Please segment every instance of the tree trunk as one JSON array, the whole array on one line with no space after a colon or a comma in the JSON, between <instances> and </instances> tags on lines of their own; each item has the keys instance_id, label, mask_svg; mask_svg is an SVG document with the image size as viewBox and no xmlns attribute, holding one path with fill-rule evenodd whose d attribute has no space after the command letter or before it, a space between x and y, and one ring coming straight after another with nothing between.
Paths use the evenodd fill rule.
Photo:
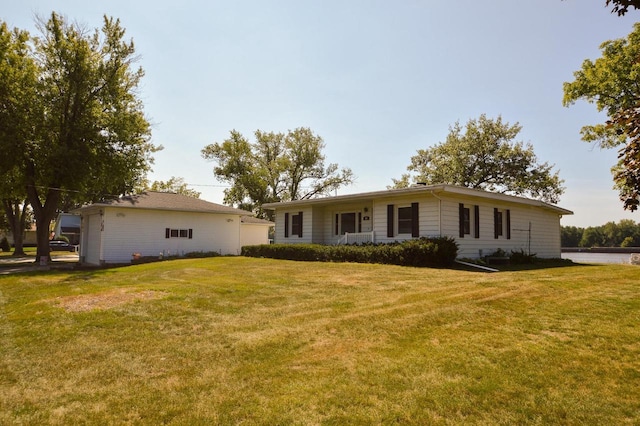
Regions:
<instances>
[{"instance_id":1,"label":"tree trunk","mask_svg":"<svg viewBox=\"0 0 640 426\"><path fill-rule=\"evenodd\" d=\"M27 199L22 202L22 209L20 201L14 200L4 199L3 204L14 242L14 249L13 256L23 256L25 255L23 247L24 235L27 214L26 211L29 204Z\"/></svg>"},{"instance_id":2,"label":"tree trunk","mask_svg":"<svg viewBox=\"0 0 640 426\"><path fill-rule=\"evenodd\" d=\"M46 257L48 261L51 261L49 244L50 236L50 225L55 216L57 209L60 197L58 190L54 189L48 189L44 204L42 204L36 187L32 185L27 185L27 191L31 205L33 209L36 223L37 248L36 263L39 262L42 257Z\"/></svg>"}]
</instances>

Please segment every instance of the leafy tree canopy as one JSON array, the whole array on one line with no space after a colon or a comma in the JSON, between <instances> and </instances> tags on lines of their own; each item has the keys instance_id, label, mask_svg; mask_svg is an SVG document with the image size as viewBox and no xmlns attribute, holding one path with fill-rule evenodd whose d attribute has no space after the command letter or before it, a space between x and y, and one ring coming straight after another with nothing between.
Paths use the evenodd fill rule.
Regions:
<instances>
[{"instance_id":1,"label":"leafy tree canopy","mask_svg":"<svg viewBox=\"0 0 640 426\"><path fill-rule=\"evenodd\" d=\"M628 11L630 7L634 7L636 9L640 9L640 0L606 0L606 6L613 5L612 13L616 13L620 16L625 15Z\"/></svg>"},{"instance_id":2,"label":"leafy tree canopy","mask_svg":"<svg viewBox=\"0 0 640 426\"><path fill-rule=\"evenodd\" d=\"M636 23L632 32L624 39L606 41L600 47L603 55L594 61L588 59L583 62L582 68L574 73L575 81L565 82L563 104L568 106L581 99L595 104L598 110L606 112L609 119L604 123L586 125L581 129L582 139L588 142L595 142L606 148L622 146L619 150L619 163L612 169L615 186L619 190L620 198L624 203L624 208L633 211L638 208L640 193L640 63L640 23Z\"/></svg>"},{"instance_id":3,"label":"leafy tree canopy","mask_svg":"<svg viewBox=\"0 0 640 426\"><path fill-rule=\"evenodd\" d=\"M133 42L124 41L125 31L117 20L105 16L102 29L90 32L53 12L47 21L39 21L41 36L33 37L21 30L10 31L5 23L0 23L0 116L3 124L0 133L0 150L3 154L0 164L0 173L18 169L21 181L19 185L25 189L36 219L38 240L38 257L48 255L49 224L62 204L94 201L130 192L144 177L152 164L151 154L158 149L150 141L150 126L143 113L143 106L136 91L144 71L132 67L136 59Z\"/></svg>"},{"instance_id":4,"label":"leafy tree canopy","mask_svg":"<svg viewBox=\"0 0 640 426\"><path fill-rule=\"evenodd\" d=\"M495 120L487 118L484 114L477 119L470 119L464 129L457 121L451 128L445 141L427 149L419 149L407 169L415 174L405 174L399 179L393 179L395 187L406 187L412 182L423 182L429 184L451 184L490 191L526 196L555 204L564 190L557 172L552 171L553 166L546 163L539 163L531 145L514 141L522 127L517 123L513 125L502 121L500 116Z\"/></svg>"},{"instance_id":5,"label":"leafy tree canopy","mask_svg":"<svg viewBox=\"0 0 640 426\"><path fill-rule=\"evenodd\" d=\"M169 192L183 195L195 198L199 198L201 194L200 192L190 189L188 189L187 185L184 181L184 178L172 176L168 181L155 181L147 188L152 191L163 192Z\"/></svg>"},{"instance_id":6,"label":"leafy tree canopy","mask_svg":"<svg viewBox=\"0 0 640 426\"><path fill-rule=\"evenodd\" d=\"M628 219L624 219L616 223L611 221L599 226L592 226L585 228L570 226L561 228L561 239L562 247L640 247L640 224Z\"/></svg>"},{"instance_id":7,"label":"leafy tree canopy","mask_svg":"<svg viewBox=\"0 0 640 426\"><path fill-rule=\"evenodd\" d=\"M260 217L267 217L261 207L264 203L312 198L322 195L327 195L341 187L352 183L354 178L351 170L347 168L339 169L337 164L332 163L325 166L325 157L322 152L325 146L323 139L308 128L298 128L286 133L265 132L260 130L254 131L255 142L250 142L239 132L232 130L229 137L221 143L210 144L201 151L203 157L216 163L214 174L219 181L230 183L231 187L225 190L224 202L246 210L253 211Z\"/></svg>"}]
</instances>

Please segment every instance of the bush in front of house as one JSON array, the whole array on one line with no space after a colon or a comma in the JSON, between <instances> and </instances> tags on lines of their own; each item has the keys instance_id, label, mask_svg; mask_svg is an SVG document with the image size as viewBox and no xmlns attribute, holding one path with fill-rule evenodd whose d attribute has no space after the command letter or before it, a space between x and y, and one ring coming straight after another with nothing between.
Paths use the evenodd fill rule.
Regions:
<instances>
[{"instance_id":1,"label":"bush in front of house","mask_svg":"<svg viewBox=\"0 0 640 426\"><path fill-rule=\"evenodd\" d=\"M261 245L243 246L241 250L241 255L249 257L262 257L287 260L310 261L329 261L326 246L311 244L265 244Z\"/></svg>"},{"instance_id":2,"label":"bush in front of house","mask_svg":"<svg viewBox=\"0 0 640 426\"><path fill-rule=\"evenodd\" d=\"M428 238L422 238L386 244L374 244L330 246L314 244L273 244L246 246L242 248L241 255L249 257L260 257L304 261L345 262L390 264L408 266L424 267L428 266L433 267L448 266L452 264L456 258L458 250L457 244L453 238L446 237Z\"/></svg>"},{"instance_id":3,"label":"bush in front of house","mask_svg":"<svg viewBox=\"0 0 640 426\"><path fill-rule=\"evenodd\" d=\"M183 255L183 257L188 258L203 258L216 257L221 256L221 254L217 252L213 251L208 251L206 252L202 251L199 251L195 252L188 252Z\"/></svg>"},{"instance_id":4,"label":"bush in front of house","mask_svg":"<svg viewBox=\"0 0 640 426\"><path fill-rule=\"evenodd\" d=\"M2 250L4 252L9 252L11 251L11 247L6 237L3 237L0 241L0 250Z\"/></svg>"},{"instance_id":5,"label":"bush in front of house","mask_svg":"<svg viewBox=\"0 0 640 426\"><path fill-rule=\"evenodd\" d=\"M537 258L535 253L528 253L521 249L518 251L512 251L509 257L512 264L532 264L536 263Z\"/></svg>"}]
</instances>

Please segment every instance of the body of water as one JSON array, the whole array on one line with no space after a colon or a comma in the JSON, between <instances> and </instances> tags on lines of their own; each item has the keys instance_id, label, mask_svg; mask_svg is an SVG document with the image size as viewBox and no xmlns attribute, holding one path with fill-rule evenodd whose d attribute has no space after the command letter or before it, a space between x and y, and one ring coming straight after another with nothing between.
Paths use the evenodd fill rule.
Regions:
<instances>
[{"instance_id":1,"label":"body of water","mask_svg":"<svg viewBox=\"0 0 640 426\"><path fill-rule=\"evenodd\" d=\"M630 264L631 253L604 253L582 252L563 252L561 255L562 259L569 259L574 262L579 263L597 263L620 264Z\"/></svg>"}]
</instances>

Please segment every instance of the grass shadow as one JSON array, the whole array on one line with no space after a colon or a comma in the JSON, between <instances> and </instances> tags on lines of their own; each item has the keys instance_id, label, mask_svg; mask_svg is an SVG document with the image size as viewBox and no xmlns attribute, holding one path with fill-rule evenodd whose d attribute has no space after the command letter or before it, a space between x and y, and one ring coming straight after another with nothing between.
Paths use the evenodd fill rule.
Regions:
<instances>
[{"instance_id":1,"label":"grass shadow","mask_svg":"<svg viewBox=\"0 0 640 426\"><path fill-rule=\"evenodd\" d=\"M511 272L524 271L548 269L552 269L570 267L591 267L596 265L585 263L576 263L570 260L563 259L559 260L553 259L555 260L537 260L536 262L529 264L513 264L499 265L495 268L502 272Z\"/></svg>"},{"instance_id":2,"label":"grass shadow","mask_svg":"<svg viewBox=\"0 0 640 426\"><path fill-rule=\"evenodd\" d=\"M523 264L525 263L515 264L504 264L494 265L478 264L478 267L469 266L457 263L449 269L457 270L481 273L512 272L538 270L581 266L582 267L587 267L596 266L596 265L585 263L577 263L567 259L560 259L544 260L538 259L533 263ZM495 269L496 271L483 270L481 267L486 267Z\"/></svg>"}]
</instances>

